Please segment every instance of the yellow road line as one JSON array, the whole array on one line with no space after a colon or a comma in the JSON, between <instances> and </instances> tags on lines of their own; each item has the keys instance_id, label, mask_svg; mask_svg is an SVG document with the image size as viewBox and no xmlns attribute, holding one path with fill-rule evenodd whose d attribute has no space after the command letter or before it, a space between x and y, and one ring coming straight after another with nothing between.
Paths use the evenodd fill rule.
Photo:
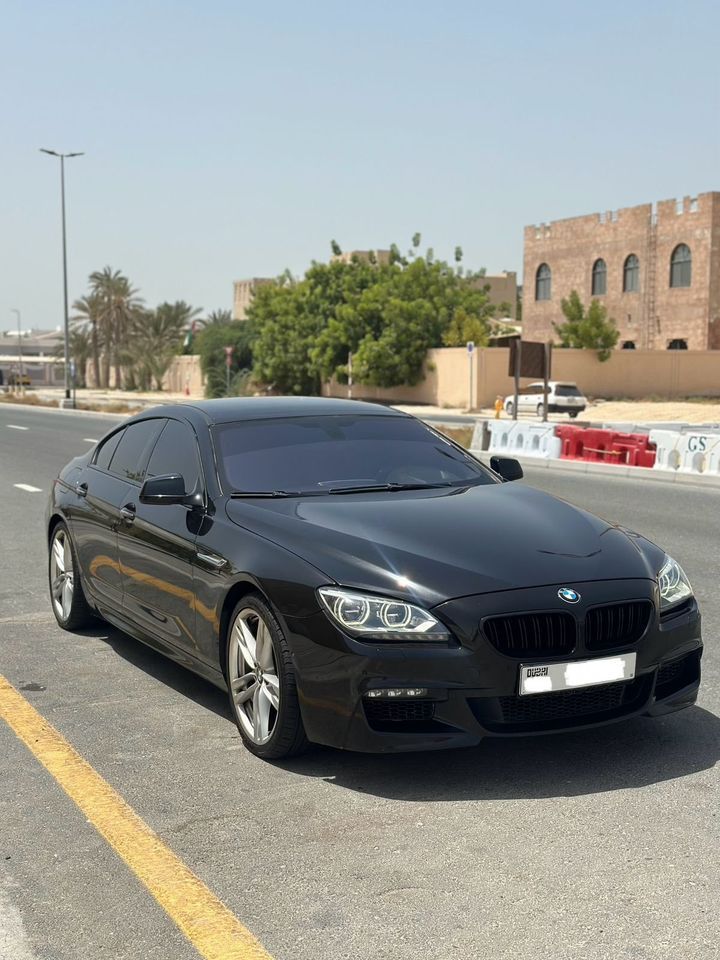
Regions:
<instances>
[{"instance_id":1,"label":"yellow road line","mask_svg":"<svg viewBox=\"0 0 720 960\"><path fill-rule=\"evenodd\" d=\"M252 934L234 915L157 836L121 797L29 703L4 677L0 674L0 716L50 773L91 823L126 863L205 960L273 960Z\"/></svg>"}]
</instances>

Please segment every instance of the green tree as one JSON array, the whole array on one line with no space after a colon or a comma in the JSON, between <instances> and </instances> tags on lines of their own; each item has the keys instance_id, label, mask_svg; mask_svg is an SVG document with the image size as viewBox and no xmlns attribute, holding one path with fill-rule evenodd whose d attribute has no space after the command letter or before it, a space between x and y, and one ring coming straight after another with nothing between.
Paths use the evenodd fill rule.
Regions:
<instances>
[{"instance_id":1,"label":"green tree","mask_svg":"<svg viewBox=\"0 0 720 960\"><path fill-rule=\"evenodd\" d=\"M403 258L396 244L391 245L390 262L382 264L366 258L355 258L350 262L313 263L300 281L287 276L260 289L248 311L258 332L254 347L254 376L277 391L288 393L318 393L322 380L335 377L344 382L350 353L353 357L353 372L356 382L387 387L405 383L416 383L422 378L424 361L428 348L474 339L479 344L487 343L495 312L479 272L464 276L445 262L417 255L422 236L415 234L409 255Z\"/></svg>"},{"instance_id":2,"label":"green tree","mask_svg":"<svg viewBox=\"0 0 720 960\"><path fill-rule=\"evenodd\" d=\"M206 383L206 396L212 398L226 395L227 370L225 347L233 347L230 372L231 384L247 383L247 376L253 364L253 343L255 335L253 323L249 320L245 321L232 321L226 324L214 323L203 327L196 338L195 348L200 357L201 368L204 374ZM242 381L238 378L239 373L245 375Z\"/></svg>"},{"instance_id":3,"label":"green tree","mask_svg":"<svg viewBox=\"0 0 720 960\"><path fill-rule=\"evenodd\" d=\"M562 347L596 350L599 361L607 361L617 343L620 335L614 320L608 317L606 308L598 299L593 299L586 311L577 291L572 289L569 298L561 300L561 308L566 320L561 324L552 324L560 339Z\"/></svg>"}]
</instances>

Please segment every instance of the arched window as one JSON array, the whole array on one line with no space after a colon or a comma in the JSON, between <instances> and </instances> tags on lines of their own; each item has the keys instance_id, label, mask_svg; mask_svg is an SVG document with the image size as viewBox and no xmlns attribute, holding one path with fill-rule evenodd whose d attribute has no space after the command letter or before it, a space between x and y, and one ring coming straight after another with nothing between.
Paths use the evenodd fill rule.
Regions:
<instances>
[{"instance_id":1,"label":"arched window","mask_svg":"<svg viewBox=\"0 0 720 960\"><path fill-rule=\"evenodd\" d=\"M691 287L692 260L690 248L686 244L682 243L675 248L671 256L670 267L670 287Z\"/></svg>"},{"instance_id":2,"label":"arched window","mask_svg":"<svg viewBox=\"0 0 720 960\"><path fill-rule=\"evenodd\" d=\"M628 340L629 341L624 341L622 345L622 349L627 350L636 350L636 345L634 341Z\"/></svg>"},{"instance_id":3,"label":"arched window","mask_svg":"<svg viewBox=\"0 0 720 960\"><path fill-rule=\"evenodd\" d=\"M537 269L535 283L535 297L536 301L547 300L551 300L551 283L552 277L550 268L546 263L542 263Z\"/></svg>"},{"instance_id":4,"label":"arched window","mask_svg":"<svg viewBox=\"0 0 720 960\"><path fill-rule=\"evenodd\" d=\"M634 254L630 254L626 259L624 264L623 279L623 292L638 292L640 285L639 280L640 266L638 257Z\"/></svg>"},{"instance_id":5,"label":"arched window","mask_svg":"<svg viewBox=\"0 0 720 960\"><path fill-rule=\"evenodd\" d=\"M607 291L607 268L604 259L597 259L593 265L592 270L592 276L591 291L593 296L598 296L605 295Z\"/></svg>"},{"instance_id":6,"label":"arched window","mask_svg":"<svg viewBox=\"0 0 720 960\"><path fill-rule=\"evenodd\" d=\"M672 339L668 344L667 350L688 350L687 342L685 339Z\"/></svg>"}]
</instances>

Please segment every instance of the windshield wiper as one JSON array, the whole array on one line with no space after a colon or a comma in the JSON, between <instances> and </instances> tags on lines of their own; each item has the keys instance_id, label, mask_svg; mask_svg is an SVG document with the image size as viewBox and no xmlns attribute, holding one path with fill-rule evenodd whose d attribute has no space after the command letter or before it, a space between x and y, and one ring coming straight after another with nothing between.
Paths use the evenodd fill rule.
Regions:
<instances>
[{"instance_id":1,"label":"windshield wiper","mask_svg":"<svg viewBox=\"0 0 720 960\"><path fill-rule=\"evenodd\" d=\"M315 491L289 491L280 489L278 490L254 491L232 491L229 495L231 499L252 498L279 498L303 496L313 495L317 495Z\"/></svg>"},{"instance_id":2,"label":"windshield wiper","mask_svg":"<svg viewBox=\"0 0 720 960\"><path fill-rule=\"evenodd\" d=\"M348 487L332 487L328 489L328 493L337 495L351 493L380 492L391 492L411 490L429 489L445 487L449 487L454 485L450 482L424 483L408 483L390 482L385 483Z\"/></svg>"}]
</instances>

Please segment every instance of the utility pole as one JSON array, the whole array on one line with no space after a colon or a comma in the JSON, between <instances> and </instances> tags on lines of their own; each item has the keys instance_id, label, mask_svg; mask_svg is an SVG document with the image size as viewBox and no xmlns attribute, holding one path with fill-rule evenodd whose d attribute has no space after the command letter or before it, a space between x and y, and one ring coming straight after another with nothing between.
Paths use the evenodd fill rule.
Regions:
<instances>
[{"instance_id":1,"label":"utility pole","mask_svg":"<svg viewBox=\"0 0 720 960\"><path fill-rule=\"evenodd\" d=\"M64 159L85 155L81 152L76 152L63 154L49 149L40 148L41 152L60 158L61 188L62 237L63 284L64 306L64 376L65 398L64 407L74 407L74 400L71 396L70 384L69 327L67 269L66 222Z\"/></svg>"}]
</instances>

